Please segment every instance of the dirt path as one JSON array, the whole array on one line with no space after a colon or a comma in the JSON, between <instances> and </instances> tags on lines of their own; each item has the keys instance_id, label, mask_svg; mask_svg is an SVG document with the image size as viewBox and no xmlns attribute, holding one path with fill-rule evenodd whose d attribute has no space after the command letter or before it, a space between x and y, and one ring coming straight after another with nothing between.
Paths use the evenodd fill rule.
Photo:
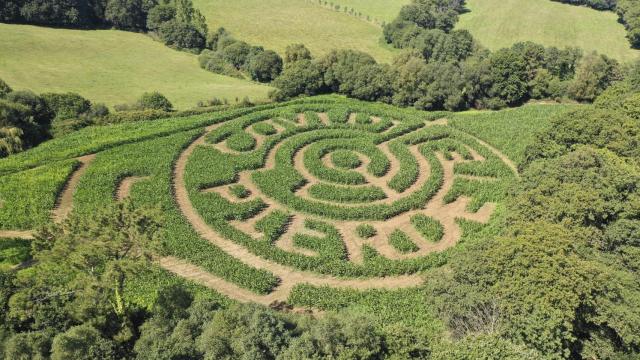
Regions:
<instances>
[{"instance_id":1,"label":"dirt path","mask_svg":"<svg viewBox=\"0 0 640 360\"><path fill-rule=\"evenodd\" d=\"M212 243L228 254L249 266L269 271L279 277L281 281L280 285L270 294L259 302L286 301L291 290L295 285L305 283L318 286L345 287L359 289L365 289L382 288L391 289L416 286L422 283L422 278L418 275L397 276L371 279L343 279L296 270L265 259L253 254L247 249L234 242L221 237L212 229L208 226L191 203L185 182L185 172L188 159L196 148L204 143L205 134L191 144L179 157L174 167L174 192L176 201L182 213L191 224L198 234ZM245 290L239 291L230 286L224 288L229 297L241 299L247 296ZM216 282L208 283L215 289L220 279L216 278ZM176 267L164 266L168 270L172 271Z\"/></svg>"},{"instance_id":2,"label":"dirt path","mask_svg":"<svg viewBox=\"0 0 640 360\"><path fill-rule=\"evenodd\" d=\"M8 238L23 239L30 240L34 238L34 235L32 231L18 231L4 230L0 230L0 238Z\"/></svg>"},{"instance_id":3,"label":"dirt path","mask_svg":"<svg viewBox=\"0 0 640 360\"><path fill-rule=\"evenodd\" d=\"M95 158L96 154L86 155L76 159L81 163L78 168L74 171L68 179L61 193L60 193L55 206L53 211L52 209L52 218L54 222L59 223L65 220L72 211L73 201L73 195L78 184L83 174L85 173L88 166Z\"/></svg>"},{"instance_id":4,"label":"dirt path","mask_svg":"<svg viewBox=\"0 0 640 360\"><path fill-rule=\"evenodd\" d=\"M503 162L511 169L514 174L516 178L520 179L520 174L519 174L517 165L515 163L499 150L486 142L468 133L462 132L466 135L475 140L480 144L488 149Z\"/></svg>"},{"instance_id":5,"label":"dirt path","mask_svg":"<svg viewBox=\"0 0 640 360\"><path fill-rule=\"evenodd\" d=\"M117 188L116 195L116 200L121 201L125 200L130 195L133 185L141 181L144 181L150 179L150 177L146 177L130 176L132 177L127 177L121 180L121 181Z\"/></svg>"},{"instance_id":6,"label":"dirt path","mask_svg":"<svg viewBox=\"0 0 640 360\"><path fill-rule=\"evenodd\" d=\"M456 221L458 219L464 219L483 223L487 223L495 209L496 204L486 203L475 213L468 212L467 209L470 199L466 197L461 197L449 204L445 204L444 199L451 189L458 175L454 175L454 168L456 163L471 161L481 161L485 160L473 151L474 160L464 160L458 153L453 153L453 160L446 160L442 154L436 153L436 157L443 167L443 183L441 187L431 200L426 204L425 208L406 212L385 221L373 221L367 223L374 227L377 233L374 237L365 240L357 238L353 230L362 222L338 222L334 223L345 241L351 261L358 263L362 263L362 245L367 244L372 245L382 255L393 260L399 260L424 256L430 253L442 251L455 245L462 235L462 231ZM438 242L432 242L425 240L423 235L417 231L411 222L411 217L417 214L424 214L440 222L443 228L443 237ZM405 254L399 252L389 244L388 240L391 233L398 229L404 231L419 248L416 252ZM492 178L483 179L497 180Z\"/></svg>"}]
</instances>

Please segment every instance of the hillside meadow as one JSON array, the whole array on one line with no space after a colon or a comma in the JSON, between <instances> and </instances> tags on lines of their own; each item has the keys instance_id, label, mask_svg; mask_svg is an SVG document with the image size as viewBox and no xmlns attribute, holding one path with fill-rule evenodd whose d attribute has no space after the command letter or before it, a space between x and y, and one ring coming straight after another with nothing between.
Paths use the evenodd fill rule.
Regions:
<instances>
[{"instance_id":1,"label":"hillside meadow","mask_svg":"<svg viewBox=\"0 0 640 360\"><path fill-rule=\"evenodd\" d=\"M76 92L94 102L102 102L109 106L135 101L143 92L158 91L166 95L177 109L194 108L198 101L219 97L233 101L237 98L265 99L271 87L247 81L214 74L199 67L196 55L171 49L143 34L111 30L70 30L21 25L0 24L0 78L18 89L28 89L38 93L47 92Z\"/></svg>"},{"instance_id":2,"label":"hillside meadow","mask_svg":"<svg viewBox=\"0 0 640 360\"><path fill-rule=\"evenodd\" d=\"M275 2L256 0L194 0L194 4L205 16L211 29L223 27L238 39L276 51L283 55L286 46L295 43L303 43L316 56L324 54L333 49L351 49L367 52L382 62L390 62L394 51L381 42L381 27L341 12L337 12L323 7L313 1L299 0L283 0Z\"/></svg>"},{"instance_id":3,"label":"hillside meadow","mask_svg":"<svg viewBox=\"0 0 640 360\"><path fill-rule=\"evenodd\" d=\"M631 49L623 25L618 23L616 14L612 12L594 10L589 8L558 3L546 0L466 0L469 12L461 16L457 28L466 29L484 46L492 50L507 47L519 41L533 41L546 46L569 47L578 47L588 51L596 51L622 61L638 59L640 51Z\"/></svg>"}]
</instances>

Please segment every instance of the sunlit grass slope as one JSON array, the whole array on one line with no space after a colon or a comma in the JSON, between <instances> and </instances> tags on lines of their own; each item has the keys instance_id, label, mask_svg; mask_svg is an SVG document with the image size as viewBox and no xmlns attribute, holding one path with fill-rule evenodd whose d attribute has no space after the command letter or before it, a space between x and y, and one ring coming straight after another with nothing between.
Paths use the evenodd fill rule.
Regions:
<instances>
[{"instance_id":1,"label":"sunlit grass slope","mask_svg":"<svg viewBox=\"0 0 640 360\"><path fill-rule=\"evenodd\" d=\"M338 4L342 7L352 8L366 16L367 14L373 19L381 21L389 22L395 19L398 15L402 6L411 2L411 0L334 0L333 3ZM310 0L314 2L318 0Z\"/></svg>"},{"instance_id":2,"label":"sunlit grass slope","mask_svg":"<svg viewBox=\"0 0 640 360\"><path fill-rule=\"evenodd\" d=\"M253 99L266 98L269 87L246 81L218 75L200 69L195 55L173 50L141 34L108 30L93 31L57 29L29 26L0 24L0 77L16 89L28 89L38 92L76 92L94 101L111 105L133 101L144 92L157 90L166 95L176 107L182 109L194 107L198 101L218 97L233 100L247 96Z\"/></svg>"},{"instance_id":3,"label":"sunlit grass slope","mask_svg":"<svg viewBox=\"0 0 640 360\"><path fill-rule=\"evenodd\" d=\"M569 5L545 0L467 0L467 6L470 11L461 17L458 28L469 30L480 43L493 50L509 46L516 42L530 40L544 45L561 47L572 46L579 47L587 51L597 51L623 61L639 58L640 52L630 48L623 25L617 23L617 16L612 12L597 11L589 8Z\"/></svg>"},{"instance_id":4,"label":"sunlit grass slope","mask_svg":"<svg viewBox=\"0 0 640 360\"><path fill-rule=\"evenodd\" d=\"M370 54L380 61L390 61L393 55L392 50L381 42L382 31L380 27L344 13L333 11L308 0L281 0L275 1L253 0L194 0L194 4L201 10L206 17L211 28L224 27L239 39L284 53L286 46L292 43L304 43L314 55L320 55L336 48L361 50Z\"/></svg>"}]
</instances>

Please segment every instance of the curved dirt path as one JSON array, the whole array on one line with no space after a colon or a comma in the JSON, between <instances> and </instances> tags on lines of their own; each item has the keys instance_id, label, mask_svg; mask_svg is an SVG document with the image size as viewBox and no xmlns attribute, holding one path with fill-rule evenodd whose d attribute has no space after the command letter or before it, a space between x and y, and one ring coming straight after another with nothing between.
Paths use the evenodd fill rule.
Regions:
<instances>
[{"instance_id":1,"label":"curved dirt path","mask_svg":"<svg viewBox=\"0 0 640 360\"><path fill-rule=\"evenodd\" d=\"M146 176L139 177L141 176L129 176L131 177L126 177L121 180L117 188L116 193L116 200L121 201L125 200L130 195L133 185L139 182L144 181L151 178Z\"/></svg>"},{"instance_id":2,"label":"curved dirt path","mask_svg":"<svg viewBox=\"0 0 640 360\"><path fill-rule=\"evenodd\" d=\"M290 292L295 285L304 283L319 286L341 287L359 289L370 289L379 288L392 289L417 286L424 282L420 275L411 275L366 279L343 279L301 271L261 258L239 244L221 237L214 230L209 227L191 203L185 181L186 166L191 155L196 148L205 143L205 133L190 145L179 157L175 165L173 183L175 198L180 210L188 220L199 235L232 256L249 266L268 271L280 278L281 282L273 292L265 296L250 294L249 300L261 303L287 300ZM247 298L246 290L238 291L238 287L220 278L212 277L216 279L214 283L208 282L215 290L221 282L225 283L224 289L229 297L239 299ZM184 269L169 261L160 262L164 268L175 273L184 273ZM214 128L208 127L207 132Z\"/></svg>"},{"instance_id":3,"label":"curved dirt path","mask_svg":"<svg viewBox=\"0 0 640 360\"><path fill-rule=\"evenodd\" d=\"M510 168L517 179L521 178L517 166L515 163L499 150L488 143L470 134L458 129L455 129L463 133L476 141L481 145L488 149L504 163Z\"/></svg>"},{"instance_id":4,"label":"curved dirt path","mask_svg":"<svg viewBox=\"0 0 640 360\"><path fill-rule=\"evenodd\" d=\"M59 195L54 208L52 211L52 218L55 223L59 223L65 220L72 211L73 203L73 195L78 184L83 174L85 173L88 166L95 158L97 154L91 154L76 158L80 163L79 167L74 171L68 179L62 191Z\"/></svg>"}]
</instances>

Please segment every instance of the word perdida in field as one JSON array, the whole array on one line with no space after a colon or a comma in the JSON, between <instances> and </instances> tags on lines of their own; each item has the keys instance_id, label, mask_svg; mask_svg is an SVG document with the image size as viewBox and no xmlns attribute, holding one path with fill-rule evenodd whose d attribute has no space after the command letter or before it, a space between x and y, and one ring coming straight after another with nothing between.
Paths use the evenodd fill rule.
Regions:
<instances>
[{"instance_id":1,"label":"word perdida in field","mask_svg":"<svg viewBox=\"0 0 640 360\"><path fill-rule=\"evenodd\" d=\"M464 236L466 229L473 229L489 222L506 181L516 176L509 161L495 149L473 137L448 126L446 119L433 121L346 108L316 107L284 109L279 113L251 114L211 127L182 153L176 168L175 192L182 211L199 233L231 255L247 263L273 272L282 278L284 289L303 282L320 285L353 286L359 288L395 276L409 276L418 272L438 254L453 246ZM352 283L340 283L354 277Z\"/></svg>"}]
</instances>

